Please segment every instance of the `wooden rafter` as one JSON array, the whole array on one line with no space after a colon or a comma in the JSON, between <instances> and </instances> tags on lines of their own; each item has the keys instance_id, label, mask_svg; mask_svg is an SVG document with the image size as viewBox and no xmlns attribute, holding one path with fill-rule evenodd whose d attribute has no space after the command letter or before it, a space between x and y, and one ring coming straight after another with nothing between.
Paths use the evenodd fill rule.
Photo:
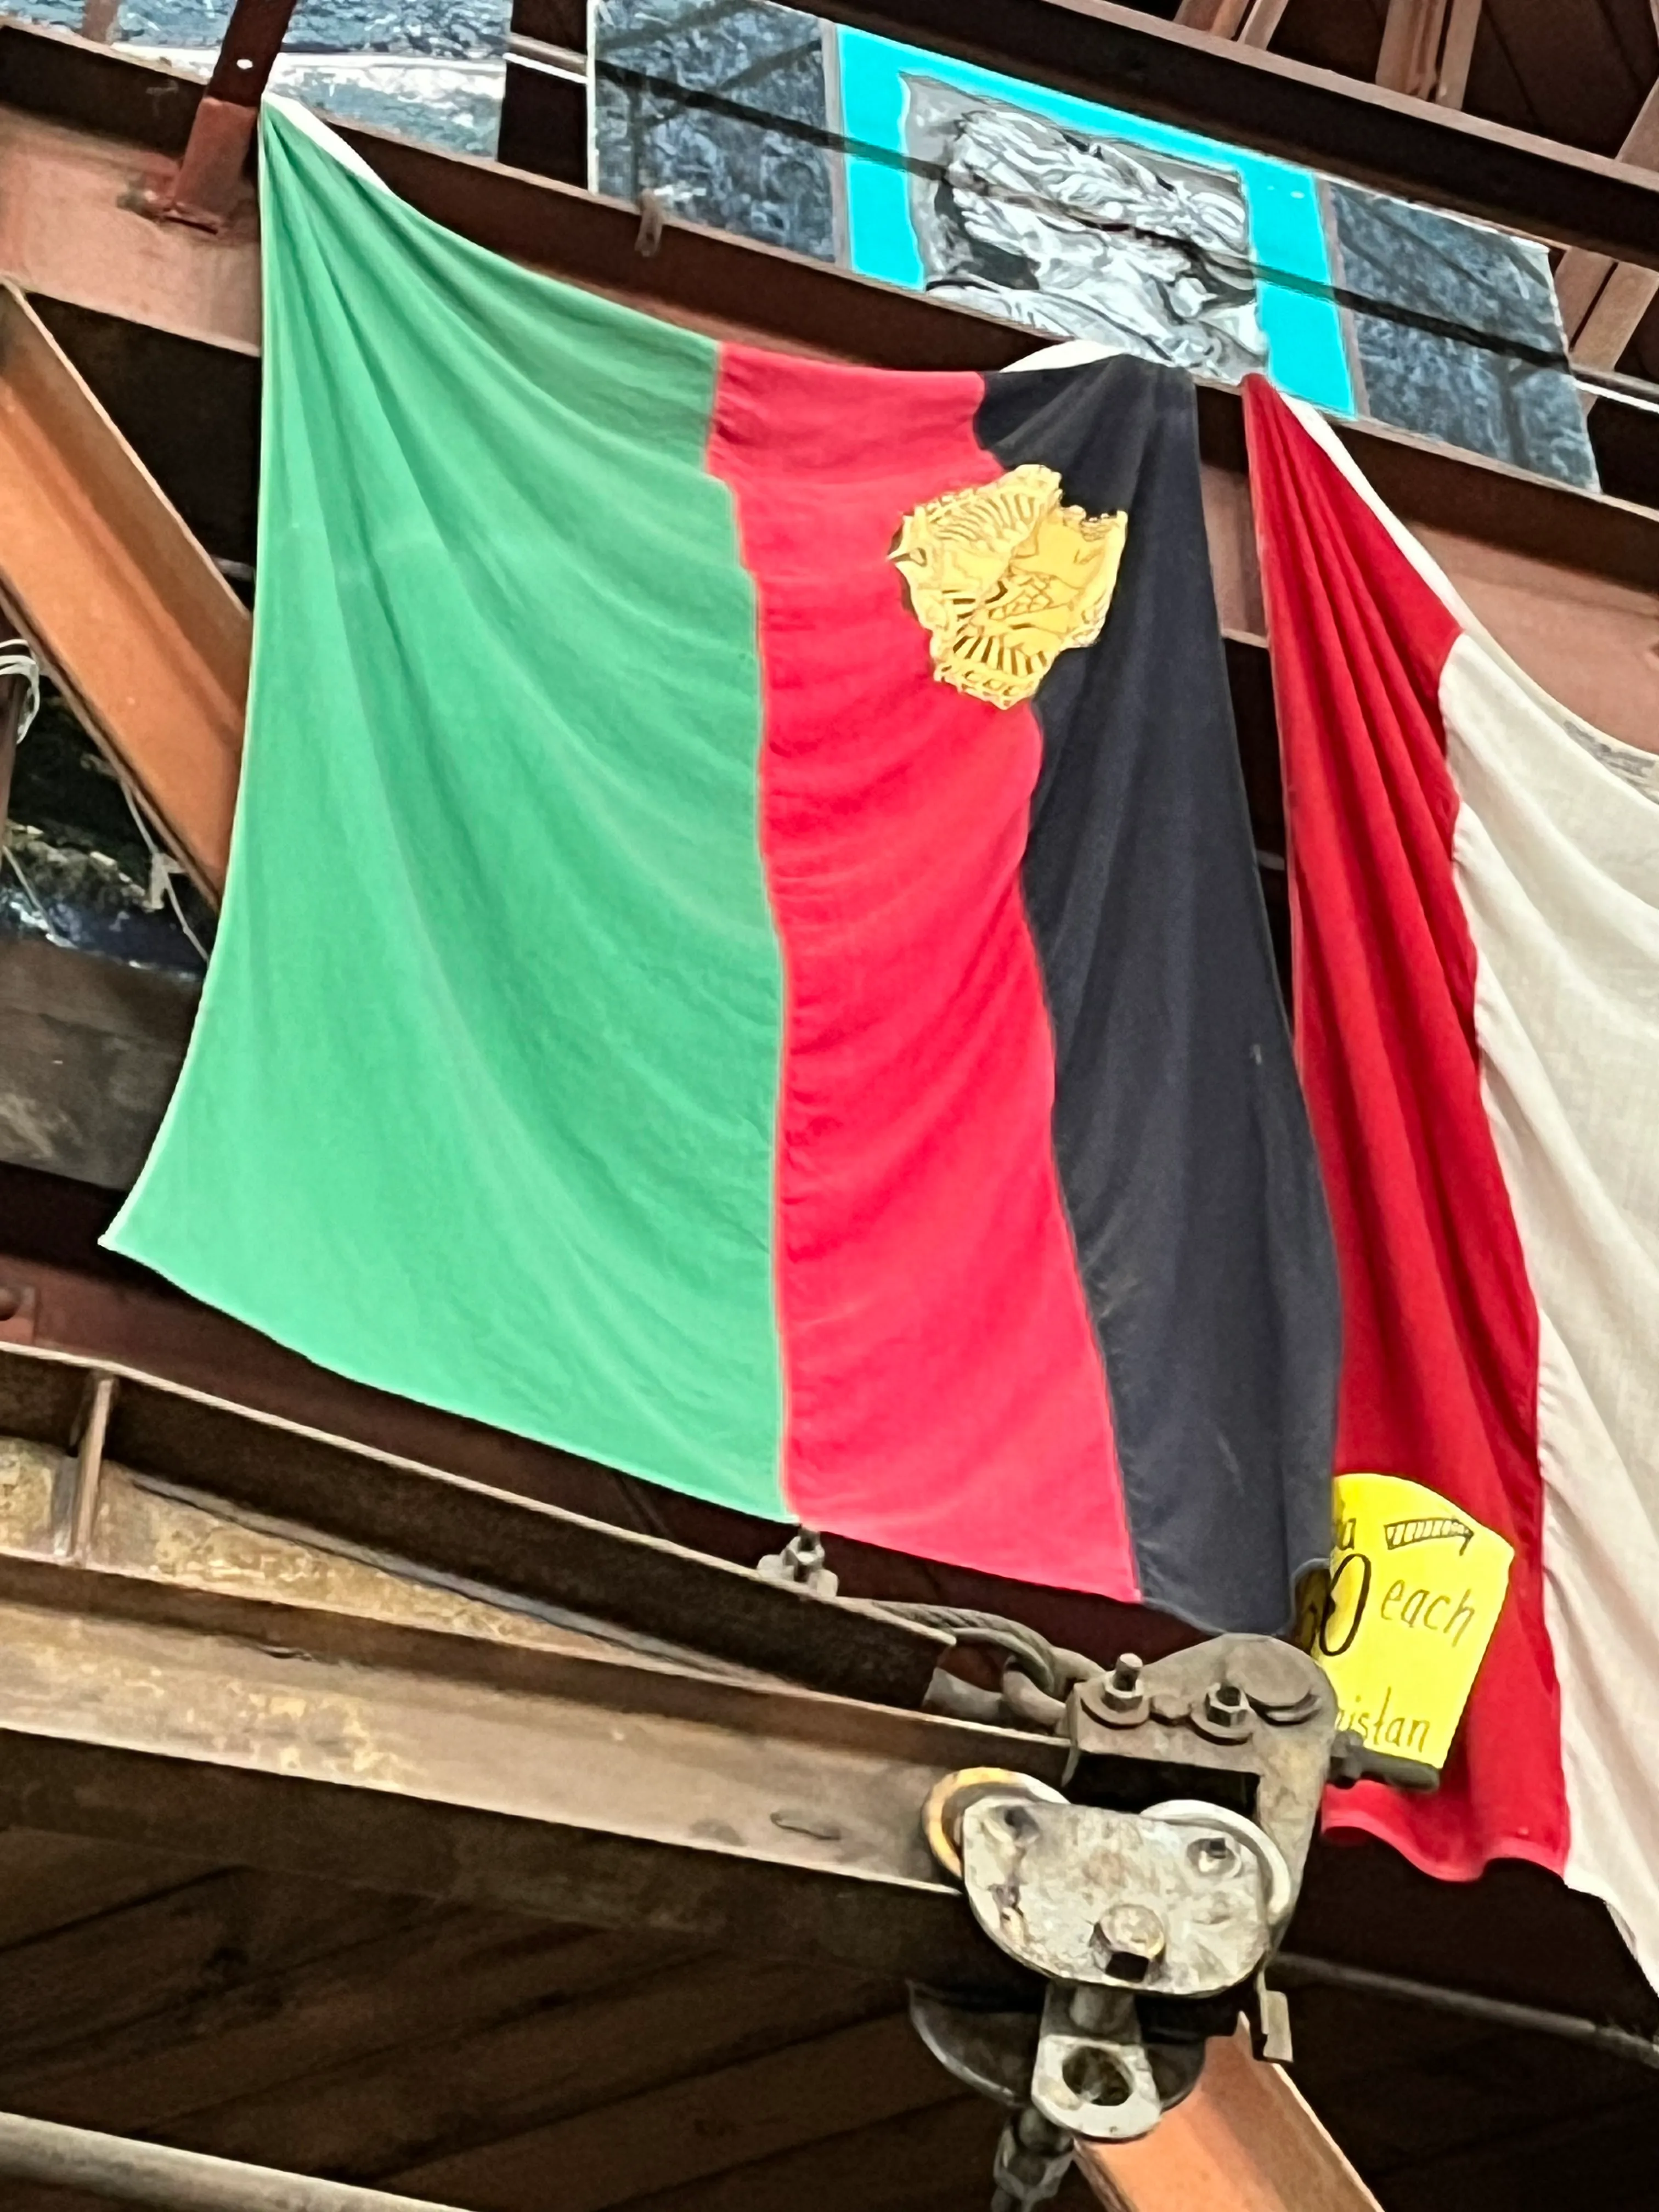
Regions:
<instances>
[{"instance_id":1,"label":"wooden rafter","mask_svg":"<svg viewBox=\"0 0 1659 2212\"><path fill-rule=\"evenodd\" d=\"M1289 0L1182 0L1174 21L1184 27L1204 31L1217 38L1233 40L1243 46L1264 49L1269 46L1288 7Z\"/></svg>"},{"instance_id":2,"label":"wooden rafter","mask_svg":"<svg viewBox=\"0 0 1659 2212\"><path fill-rule=\"evenodd\" d=\"M1556 287L1572 359L1585 367L1614 368L1659 289L1659 272L1578 249L1567 250L1556 270ZM1619 158L1636 168L1659 169L1659 82L1646 97L1621 146Z\"/></svg>"},{"instance_id":3,"label":"wooden rafter","mask_svg":"<svg viewBox=\"0 0 1659 2212\"><path fill-rule=\"evenodd\" d=\"M1462 108L1481 11L1481 0L1389 0L1375 79L1381 87L1448 107Z\"/></svg>"}]
</instances>

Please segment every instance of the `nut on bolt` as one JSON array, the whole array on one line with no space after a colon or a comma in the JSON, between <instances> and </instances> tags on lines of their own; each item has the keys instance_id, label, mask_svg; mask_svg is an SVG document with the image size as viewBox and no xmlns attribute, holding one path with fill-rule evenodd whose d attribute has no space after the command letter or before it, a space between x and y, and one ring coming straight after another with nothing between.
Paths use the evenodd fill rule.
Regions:
<instances>
[{"instance_id":1,"label":"nut on bolt","mask_svg":"<svg viewBox=\"0 0 1659 2212\"><path fill-rule=\"evenodd\" d=\"M1087 1684L1083 1700L1092 1714L1109 1726L1136 1727L1147 1719L1151 1703L1143 1681L1143 1662L1136 1654L1121 1654L1109 1674Z\"/></svg>"},{"instance_id":2,"label":"nut on bolt","mask_svg":"<svg viewBox=\"0 0 1659 2212\"><path fill-rule=\"evenodd\" d=\"M1200 1707L1194 1713L1194 1723L1204 1735L1222 1741L1239 1741L1251 1733L1255 1724L1254 1712L1243 1690L1225 1677L1208 1686Z\"/></svg>"},{"instance_id":3,"label":"nut on bolt","mask_svg":"<svg viewBox=\"0 0 1659 2212\"><path fill-rule=\"evenodd\" d=\"M1166 1949L1166 1930L1158 1914L1146 1905L1127 1903L1111 1907L1097 1924L1091 1939L1091 1948L1108 1972L1122 1982L1143 1983Z\"/></svg>"}]
</instances>

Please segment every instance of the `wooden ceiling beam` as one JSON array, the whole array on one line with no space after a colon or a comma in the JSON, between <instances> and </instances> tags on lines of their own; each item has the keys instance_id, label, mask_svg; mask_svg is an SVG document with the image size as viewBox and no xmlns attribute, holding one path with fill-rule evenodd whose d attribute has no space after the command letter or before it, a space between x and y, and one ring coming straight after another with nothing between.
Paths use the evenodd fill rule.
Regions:
<instances>
[{"instance_id":1,"label":"wooden ceiling beam","mask_svg":"<svg viewBox=\"0 0 1659 2212\"><path fill-rule=\"evenodd\" d=\"M1475 40L1481 16L1482 0L1390 0L1375 76L1378 86L1448 108L1462 108Z\"/></svg>"},{"instance_id":2,"label":"wooden ceiling beam","mask_svg":"<svg viewBox=\"0 0 1659 2212\"><path fill-rule=\"evenodd\" d=\"M1173 21L1179 26L1227 40L1236 37L1252 6L1252 0L1182 0Z\"/></svg>"},{"instance_id":3,"label":"wooden ceiling beam","mask_svg":"<svg viewBox=\"0 0 1659 2212\"><path fill-rule=\"evenodd\" d=\"M1233 40L1244 46L1262 50L1269 46L1289 4L1289 0L1183 0L1173 21L1181 27L1199 30L1218 39Z\"/></svg>"},{"instance_id":4,"label":"wooden ceiling beam","mask_svg":"<svg viewBox=\"0 0 1659 2212\"><path fill-rule=\"evenodd\" d=\"M1610 369L1615 368L1659 289L1659 270L1571 247L1563 254L1555 271L1556 287L1571 358L1586 367ZM1643 103L1620 149L1620 161L1646 171L1659 170L1659 82L1656 82Z\"/></svg>"},{"instance_id":5,"label":"wooden ceiling beam","mask_svg":"<svg viewBox=\"0 0 1659 2212\"><path fill-rule=\"evenodd\" d=\"M1058 1781L1065 1743L620 1657L599 1658L116 1571L12 1553L0 1556L0 1820L409 1897L504 1910L548 1921L700 1937L732 1948L980 1991L1023 1987L1023 1974L979 1931L960 1889L932 1863L921 1810L945 1776L984 1762Z\"/></svg>"}]
</instances>

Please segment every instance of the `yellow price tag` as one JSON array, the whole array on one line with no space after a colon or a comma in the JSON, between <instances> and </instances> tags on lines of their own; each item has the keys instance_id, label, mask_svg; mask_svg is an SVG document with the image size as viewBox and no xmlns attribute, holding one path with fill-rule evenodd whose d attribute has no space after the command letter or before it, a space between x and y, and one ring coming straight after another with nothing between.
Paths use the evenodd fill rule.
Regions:
<instances>
[{"instance_id":1,"label":"yellow price tag","mask_svg":"<svg viewBox=\"0 0 1659 2212\"><path fill-rule=\"evenodd\" d=\"M1358 1472L1338 1477L1334 1485L1336 1528L1328 1593L1309 1626L1310 1650L1337 1691L1340 1728L1354 1731L1372 1748L1440 1767L1443 1765L1504 1603L1513 1551L1506 1540L1432 1491L1403 1478Z\"/></svg>"}]
</instances>

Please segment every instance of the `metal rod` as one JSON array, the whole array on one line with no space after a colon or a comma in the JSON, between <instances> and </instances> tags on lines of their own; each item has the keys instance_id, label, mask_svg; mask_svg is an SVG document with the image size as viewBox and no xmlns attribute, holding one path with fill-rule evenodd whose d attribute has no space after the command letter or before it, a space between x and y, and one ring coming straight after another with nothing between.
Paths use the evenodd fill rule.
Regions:
<instances>
[{"instance_id":1,"label":"metal rod","mask_svg":"<svg viewBox=\"0 0 1659 2212\"><path fill-rule=\"evenodd\" d=\"M1659 383L1618 371L1601 369L1573 361L1570 365L1576 382L1593 397L1601 395L1645 411L1659 412Z\"/></svg>"},{"instance_id":2,"label":"metal rod","mask_svg":"<svg viewBox=\"0 0 1659 2212\"><path fill-rule=\"evenodd\" d=\"M1389 1974L1294 1954L1282 1954L1269 1963L1269 1978L1289 1986L1328 1986L1387 1999L1572 2042L1659 2071L1659 2039L1638 2032L1549 2010Z\"/></svg>"},{"instance_id":3,"label":"metal rod","mask_svg":"<svg viewBox=\"0 0 1659 2212\"><path fill-rule=\"evenodd\" d=\"M0 2113L0 2177L162 2209L161 2212L449 2212L449 2209L421 2200L9 2113Z\"/></svg>"}]
</instances>

